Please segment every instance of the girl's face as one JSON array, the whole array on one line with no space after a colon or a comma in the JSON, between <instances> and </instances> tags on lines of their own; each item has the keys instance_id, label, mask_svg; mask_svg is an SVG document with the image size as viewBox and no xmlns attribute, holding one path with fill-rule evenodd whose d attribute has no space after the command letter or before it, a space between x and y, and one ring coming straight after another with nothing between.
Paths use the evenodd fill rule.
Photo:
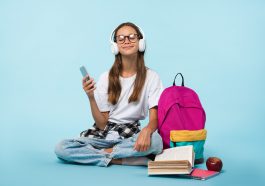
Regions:
<instances>
[{"instance_id":1,"label":"girl's face","mask_svg":"<svg viewBox=\"0 0 265 186\"><path fill-rule=\"evenodd\" d=\"M119 51L121 54L122 55L128 56L133 55L138 53L139 45L139 41L137 33L135 29L129 26L122 26L117 32L116 36L116 40Z\"/></svg>"}]
</instances>

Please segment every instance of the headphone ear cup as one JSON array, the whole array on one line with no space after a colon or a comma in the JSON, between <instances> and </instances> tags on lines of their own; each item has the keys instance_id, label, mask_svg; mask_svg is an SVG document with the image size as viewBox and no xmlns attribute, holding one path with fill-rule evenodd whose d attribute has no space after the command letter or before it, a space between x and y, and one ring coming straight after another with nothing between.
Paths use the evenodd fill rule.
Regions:
<instances>
[{"instance_id":1,"label":"headphone ear cup","mask_svg":"<svg viewBox=\"0 0 265 186\"><path fill-rule=\"evenodd\" d=\"M140 39L139 42L139 50L140 52L144 52L145 50L145 40L144 39Z\"/></svg>"},{"instance_id":2,"label":"headphone ear cup","mask_svg":"<svg viewBox=\"0 0 265 186\"><path fill-rule=\"evenodd\" d=\"M116 55L120 52L119 51L117 44L114 42L112 42L111 45L111 50L114 55Z\"/></svg>"}]
</instances>

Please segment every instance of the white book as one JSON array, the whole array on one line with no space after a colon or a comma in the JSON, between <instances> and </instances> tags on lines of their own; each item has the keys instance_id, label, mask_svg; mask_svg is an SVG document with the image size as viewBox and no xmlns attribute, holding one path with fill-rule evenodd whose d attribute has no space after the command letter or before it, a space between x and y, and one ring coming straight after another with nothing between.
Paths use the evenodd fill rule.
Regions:
<instances>
[{"instance_id":1,"label":"white book","mask_svg":"<svg viewBox=\"0 0 265 186\"><path fill-rule=\"evenodd\" d=\"M148 164L148 174L151 175L172 174L190 174L194 165L194 159L195 155L194 152L193 147L194 146L190 145L188 146L184 146L171 148L163 150L162 154L156 155L156 156L154 161L149 161Z\"/></svg>"}]
</instances>

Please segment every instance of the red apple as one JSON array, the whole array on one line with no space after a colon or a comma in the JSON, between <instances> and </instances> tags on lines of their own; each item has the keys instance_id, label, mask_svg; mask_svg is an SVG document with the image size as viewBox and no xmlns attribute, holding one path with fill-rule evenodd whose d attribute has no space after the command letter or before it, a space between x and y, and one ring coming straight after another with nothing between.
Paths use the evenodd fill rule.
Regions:
<instances>
[{"instance_id":1,"label":"red apple","mask_svg":"<svg viewBox=\"0 0 265 186\"><path fill-rule=\"evenodd\" d=\"M220 172L222 168L223 164L221 160L222 159L220 159L216 157L209 157L206 162L206 165L208 170Z\"/></svg>"}]
</instances>

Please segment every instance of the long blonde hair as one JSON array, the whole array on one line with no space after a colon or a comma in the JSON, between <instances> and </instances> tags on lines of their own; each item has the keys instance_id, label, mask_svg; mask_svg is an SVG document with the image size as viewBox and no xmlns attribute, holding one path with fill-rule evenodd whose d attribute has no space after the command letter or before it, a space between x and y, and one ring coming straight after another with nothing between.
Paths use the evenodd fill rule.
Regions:
<instances>
[{"instance_id":1,"label":"long blonde hair","mask_svg":"<svg viewBox=\"0 0 265 186\"><path fill-rule=\"evenodd\" d=\"M110 70L109 73L108 97L108 101L114 105L117 103L121 93L121 85L119 79L120 74L122 70L122 60L121 55L120 53L115 56L115 60L113 65ZM128 100L129 104L131 102L136 102L138 101L145 82L147 69L144 62L144 52L139 52L138 50L136 69L137 72L136 77L134 84L134 89L131 95ZM116 42L116 34L118 30L124 26L129 26L133 28L137 33L140 39L144 38L143 37L143 36L139 29L135 24L128 22L119 25L114 31L114 42Z\"/></svg>"}]
</instances>

